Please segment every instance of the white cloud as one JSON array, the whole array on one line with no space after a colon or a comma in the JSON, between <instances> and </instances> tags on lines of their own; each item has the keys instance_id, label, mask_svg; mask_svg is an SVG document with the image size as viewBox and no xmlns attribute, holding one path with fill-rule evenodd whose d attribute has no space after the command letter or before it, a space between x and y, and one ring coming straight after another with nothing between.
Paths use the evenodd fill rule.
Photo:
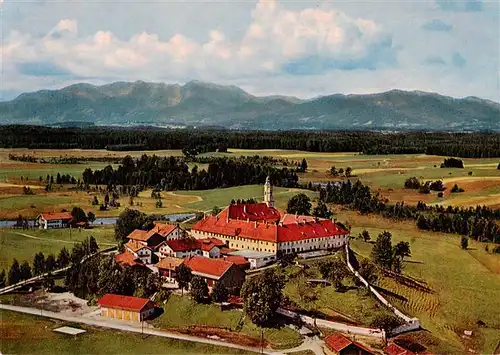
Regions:
<instances>
[{"instance_id":1,"label":"white cloud","mask_svg":"<svg viewBox=\"0 0 500 355\"><path fill-rule=\"evenodd\" d=\"M28 20L10 18L4 33L3 53L4 77L2 91L30 91L47 87L59 87L72 81L150 80L172 82L182 82L195 79L240 85L256 93L296 94L307 97L337 92L365 92L387 90L393 88L432 90L459 96L478 95L498 100L499 85L497 80L498 44L489 29L498 24L498 16L492 16L492 11L459 12L455 11L441 12L438 16L432 4L394 3L357 6L347 3L328 4L304 3L279 3L273 0L260 0L250 12L246 4L230 7L226 3L214 10L206 4L148 3L135 4L109 2L102 4L72 2L63 7L58 3L43 2L28 8L17 5ZM437 17L454 29L434 37L421 28L423 24ZM450 65L453 53L460 53L468 65ZM440 73L434 72L438 69L427 58L445 58ZM33 70L33 63L41 63L54 74L40 75L40 69ZM302 70L308 67L308 60L314 60L314 73ZM290 75L294 65L301 65L300 75ZM475 16L474 26L467 25L467 16ZM455 57L455 64L463 63Z\"/></svg>"}]
</instances>

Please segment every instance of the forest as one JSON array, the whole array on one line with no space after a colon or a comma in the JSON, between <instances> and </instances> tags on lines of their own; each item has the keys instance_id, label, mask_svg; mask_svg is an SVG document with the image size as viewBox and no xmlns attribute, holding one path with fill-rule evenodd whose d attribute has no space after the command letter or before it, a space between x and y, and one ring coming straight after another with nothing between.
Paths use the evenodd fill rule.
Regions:
<instances>
[{"instance_id":1,"label":"forest","mask_svg":"<svg viewBox=\"0 0 500 355\"><path fill-rule=\"evenodd\" d=\"M119 167L115 170L112 166L108 166L103 169L94 171L88 168L82 174L84 185L106 185L110 187L120 185L133 185L142 187L150 187L161 190L198 190L254 184L263 184L268 175L275 186L296 187L299 179L294 169L282 168L276 168L268 164L255 163L244 158L239 159L219 158L211 159L207 169L198 170L196 165L190 170L183 158L175 157L163 157L143 155L140 159L133 159L129 156L125 157Z\"/></svg>"},{"instance_id":2,"label":"forest","mask_svg":"<svg viewBox=\"0 0 500 355\"><path fill-rule=\"evenodd\" d=\"M349 180L335 184L328 184L324 189L316 185L312 187L320 192L320 200L325 202L346 205L353 209L365 214L370 213L378 213L388 218L397 219L415 220L417 227L421 229L447 233L455 233L468 236L476 240L484 242L500 242L500 228L496 222L500 217L500 209L492 209L482 206L464 208L449 206L445 207L438 205L430 206L418 201L417 205L407 205L403 203L390 204L379 198L378 194L373 194L368 186L363 185L359 179L355 184Z\"/></svg>"},{"instance_id":3,"label":"forest","mask_svg":"<svg viewBox=\"0 0 500 355\"><path fill-rule=\"evenodd\" d=\"M365 154L411 154L415 153L461 157L466 158L479 158L500 157L500 133L490 133L402 132L397 133L362 131L238 131L220 130L198 130L194 129L172 130L148 127L120 128L100 127L78 128L54 128L39 126L15 125L0 126L0 148L61 149L79 148L84 149L136 150L181 149L188 148L195 149L200 153L216 151L225 151L229 148L246 149L286 149L316 152L361 152Z\"/></svg>"}]
</instances>

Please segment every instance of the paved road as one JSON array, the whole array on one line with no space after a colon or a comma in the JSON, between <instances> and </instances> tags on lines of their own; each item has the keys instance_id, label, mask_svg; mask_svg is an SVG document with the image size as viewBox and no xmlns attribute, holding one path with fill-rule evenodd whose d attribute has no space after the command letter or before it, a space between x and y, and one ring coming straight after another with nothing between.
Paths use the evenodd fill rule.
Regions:
<instances>
[{"instance_id":1,"label":"paved road","mask_svg":"<svg viewBox=\"0 0 500 355\"><path fill-rule=\"evenodd\" d=\"M185 341L201 343L211 345L243 350L257 353L261 352L259 348L248 347L226 342L204 338L174 333L156 329L146 328L142 329L140 324L134 325L131 323L120 323L113 321L99 320L77 316L71 316L49 311L43 311L41 316L65 321L118 330L137 333L141 333L156 336ZM0 309L35 315L40 317L41 313L40 309L0 304ZM273 355L282 355L284 352L274 352L264 351L264 354Z\"/></svg>"}]
</instances>

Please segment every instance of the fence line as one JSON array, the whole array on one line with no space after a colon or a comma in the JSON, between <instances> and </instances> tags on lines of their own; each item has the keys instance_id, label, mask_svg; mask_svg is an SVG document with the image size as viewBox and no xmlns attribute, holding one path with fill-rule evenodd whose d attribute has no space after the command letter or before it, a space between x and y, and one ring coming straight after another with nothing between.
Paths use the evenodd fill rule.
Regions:
<instances>
[{"instance_id":1,"label":"fence line","mask_svg":"<svg viewBox=\"0 0 500 355\"><path fill-rule=\"evenodd\" d=\"M347 265L350 271L358 278L360 282L364 284L377 299L377 300L383 304L394 313L394 314L405 322L405 324L392 330L390 335L396 335L407 331L420 329L420 323L418 318L412 318L406 315L394 306L387 300L374 288L355 270L351 264L349 256L349 243L346 243L345 246Z\"/></svg>"}]
</instances>

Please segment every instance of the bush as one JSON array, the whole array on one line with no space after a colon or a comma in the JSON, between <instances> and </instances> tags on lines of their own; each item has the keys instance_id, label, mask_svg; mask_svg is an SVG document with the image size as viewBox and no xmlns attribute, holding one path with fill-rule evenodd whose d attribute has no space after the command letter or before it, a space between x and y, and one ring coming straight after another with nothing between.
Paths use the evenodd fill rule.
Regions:
<instances>
[{"instance_id":1,"label":"bush","mask_svg":"<svg viewBox=\"0 0 500 355\"><path fill-rule=\"evenodd\" d=\"M444 161L441 165L441 168L464 168L463 162L461 159L453 158L447 158L449 159L444 159Z\"/></svg>"},{"instance_id":2,"label":"bush","mask_svg":"<svg viewBox=\"0 0 500 355\"><path fill-rule=\"evenodd\" d=\"M457 184L454 184L453 188L451 190L452 193L460 193L466 191L462 188L459 188Z\"/></svg>"},{"instance_id":3,"label":"bush","mask_svg":"<svg viewBox=\"0 0 500 355\"><path fill-rule=\"evenodd\" d=\"M443 192L439 192L437 195L437 197L442 198L443 196Z\"/></svg>"},{"instance_id":4,"label":"bush","mask_svg":"<svg viewBox=\"0 0 500 355\"><path fill-rule=\"evenodd\" d=\"M404 184L404 187L408 189L419 189L421 186L420 180L415 177L411 177L407 179Z\"/></svg>"},{"instance_id":5,"label":"bush","mask_svg":"<svg viewBox=\"0 0 500 355\"><path fill-rule=\"evenodd\" d=\"M428 183L425 183L424 185L420 187L419 192L419 193L428 194L430 193L430 188Z\"/></svg>"},{"instance_id":6,"label":"bush","mask_svg":"<svg viewBox=\"0 0 500 355\"><path fill-rule=\"evenodd\" d=\"M437 180L437 181L430 182L429 186L430 190L437 191L443 191L445 189L441 180Z\"/></svg>"}]
</instances>

